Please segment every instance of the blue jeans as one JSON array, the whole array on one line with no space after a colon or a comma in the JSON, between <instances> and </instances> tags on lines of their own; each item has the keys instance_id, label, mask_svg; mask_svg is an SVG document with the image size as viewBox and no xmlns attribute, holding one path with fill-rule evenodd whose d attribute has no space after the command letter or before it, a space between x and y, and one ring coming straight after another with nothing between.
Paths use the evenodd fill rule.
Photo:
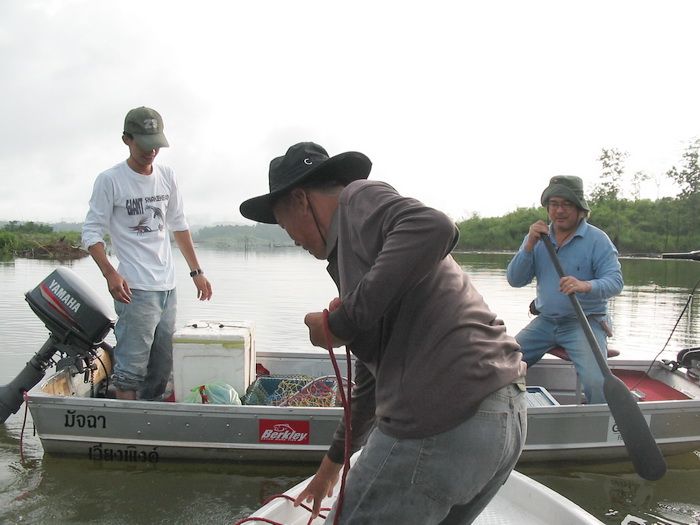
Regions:
<instances>
[{"instance_id":1,"label":"blue jeans","mask_svg":"<svg viewBox=\"0 0 700 525\"><path fill-rule=\"evenodd\" d=\"M529 367L537 363L546 352L557 346L563 347L570 357L580 377L588 403L606 403L603 389L604 377L598 365L594 354L577 317L561 318L552 318L539 315L517 334L515 338L520 345L524 360ZM607 336L601 324L602 320L608 317L589 317L589 322L596 339L605 359L607 359Z\"/></svg>"},{"instance_id":2,"label":"blue jeans","mask_svg":"<svg viewBox=\"0 0 700 525\"><path fill-rule=\"evenodd\" d=\"M164 393L173 368L173 352L172 337L175 331L176 311L176 290L167 291L154 291L132 290L131 300L129 304L115 301L115 308L118 318L115 328L116 343L115 352L115 365L113 371L112 382L117 389L125 391L137 391L137 399L155 400Z\"/></svg>"},{"instance_id":3,"label":"blue jeans","mask_svg":"<svg viewBox=\"0 0 700 525\"><path fill-rule=\"evenodd\" d=\"M366 525L376 523L419 524L469 524L478 516L506 480L516 463L524 444L527 424L525 395L515 385L507 385L485 399L474 416L455 428L443 433L422 439L395 439L375 428L361 454L348 474L339 523L346 525ZM335 506L324 523L333 524Z\"/></svg>"}]
</instances>

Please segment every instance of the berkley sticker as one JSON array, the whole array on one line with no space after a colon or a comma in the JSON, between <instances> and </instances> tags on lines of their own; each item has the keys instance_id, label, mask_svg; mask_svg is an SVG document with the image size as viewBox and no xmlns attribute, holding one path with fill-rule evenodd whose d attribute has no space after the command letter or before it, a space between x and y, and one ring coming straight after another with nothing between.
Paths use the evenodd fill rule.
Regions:
<instances>
[{"instance_id":1,"label":"berkley sticker","mask_svg":"<svg viewBox=\"0 0 700 525\"><path fill-rule=\"evenodd\" d=\"M261 443L282 444L309 444L309 421L302 421L296 420L292 421L274 420L259 420L259 440Z\"/></svg>"}]
</instances>

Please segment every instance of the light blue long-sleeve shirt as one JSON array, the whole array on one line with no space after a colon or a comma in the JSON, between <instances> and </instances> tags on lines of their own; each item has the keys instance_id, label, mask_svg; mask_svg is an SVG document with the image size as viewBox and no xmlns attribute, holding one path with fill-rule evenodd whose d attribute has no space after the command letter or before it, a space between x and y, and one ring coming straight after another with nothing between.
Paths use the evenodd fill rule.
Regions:
<instances>
[{"instance_id":1,"label":"light blue long-sleeve shirt","mask_svg":"<svg viewBox=\"0 0 700 525\"><path fill-rule=\"evenodd\" d=\"M587 293L576 293L585 314L607 314L607 304L609 298L620 293L623 287L623 279L617 251L606 233L582 220L570 241L559 247L556 243L550 223L550 237L554 245L559 250L557 254L565 274L590 283L591 291ZM512 287L522 287L532 282L536 277L536 293L535 306L544 316L556 318L567 317L575 317L575 312L568 296L558 290L560 279L543 242L539 241L531 252L524 248L527 241L527 234L521 247L509 264L507 270L507 280Z\"/></svg>"}]
</instances>

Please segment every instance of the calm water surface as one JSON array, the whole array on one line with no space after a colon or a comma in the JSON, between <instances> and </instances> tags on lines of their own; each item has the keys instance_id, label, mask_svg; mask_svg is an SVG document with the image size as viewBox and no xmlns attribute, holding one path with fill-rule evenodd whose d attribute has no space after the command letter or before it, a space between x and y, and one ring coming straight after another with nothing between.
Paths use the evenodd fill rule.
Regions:
<instances>
[{"instance_id":1,"label":"calm water surface","mask_svg":"<svg viewBox=\"0 0 700 525\"><path fill-rule=\"evenodd\" d=\"M22 409L0 427L0 523L63 524L232 524L258 507L267 496L281 492L315 471L315 465L288 466L220 464L171 464L139 465L104 463L44 456L39 439L32 435L31 417ZM335 295L335 288L325 272L325 264L296 249L244 253L201 248L200 261L214 287L214 299L208 303L197 302L184 261L178 259L180 280L178 326L196 318L220 321L250 319L257 321L257 348L310 349L302 320L305 312L322 310ZM700 519L700 452L669 459L669 472L659 483L641 480L627 463L598 465L538 464L519 469L578 503L607 524L697 524ZM698 306L697 300L680 316L700 275L700 262L644 259L622 259L626 290L611 303L616 333L611 343L626 356L673 357L682 348L699 345ZM22 259L0 264L0 385L11 381L46 339L47 330L24 301L24 293L34 287L56 267L57 263ZM513 335L528 322L527 305L534 296L534 288L511 289L504 280L505 267L511 254L457 254L459 260L493 310L504 320ZM102 277L90 258L67 264L98 291L107 304L112 304Z\"/></svg>"}]
</instances>

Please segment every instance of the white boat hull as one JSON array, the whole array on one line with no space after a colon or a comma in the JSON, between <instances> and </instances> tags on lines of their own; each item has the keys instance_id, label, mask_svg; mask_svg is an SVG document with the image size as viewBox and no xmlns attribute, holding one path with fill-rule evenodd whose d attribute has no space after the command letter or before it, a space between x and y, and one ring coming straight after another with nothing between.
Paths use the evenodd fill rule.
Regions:
<instances>
[{"instance_id":1,"label":"white boat hull","mask_svg":"<svg viewBox=\"0 0 700 525\"><path fill-rule=\"evenodd\" d=\"M503 525L507 524L530 525L547 525L556 524L579 525L599 525L603 523L580 507L549 488L522 474L514 471L494 498L474 522L474 525ZM292 500L298 496L310 480L306 480L284 493L289 498L278 498L272 500L252 514L249 518L264 518L273 522L289 525L323 524L327 511L309 523L310 512L302 507L294 507ZM338 487L335 488L333 497L325 499L321 508L330 508L335 502Z\"/></svg>"}]
</instances>

